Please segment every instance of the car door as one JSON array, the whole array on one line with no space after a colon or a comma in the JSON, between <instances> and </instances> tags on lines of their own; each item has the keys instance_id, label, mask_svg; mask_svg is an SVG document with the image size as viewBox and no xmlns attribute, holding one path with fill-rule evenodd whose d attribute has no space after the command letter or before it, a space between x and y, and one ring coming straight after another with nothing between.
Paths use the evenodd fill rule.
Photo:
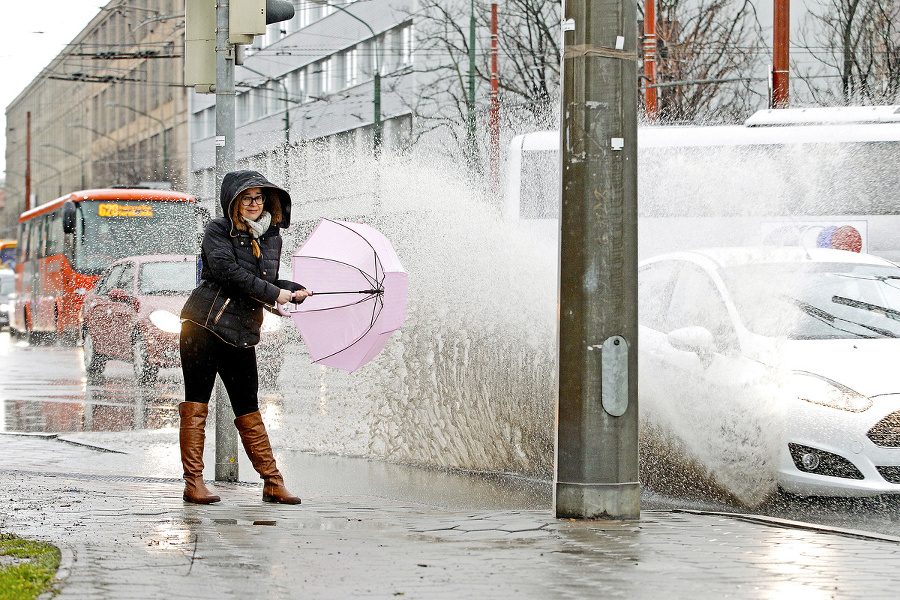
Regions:
<instances>
[{"instance_id":1,"label":"car door","mask_svg":"<svg viewBox=\"0 0 900 600\"><path fill-rule=\"evenodd\" d=\"M751 503L774 488L778 438L778 417L772 410L771 388L768 384L769 371L765 366L743 355L736 316L723 283L698 264L682 260L674 273L668 305L647 328L648 357L642 379L648 386L646 402L643 394L641 408L667 438L725 490L743 501Z\"/></svg>"},{"instance_id":2,"label":"car door","mask_svg":"<svg viewBox=\"0 0 900 600\"><path fill-rule=\"evenodd\" d=\"M131 355L131 333L135 319L134 300L136 265L132 262L126 262L113 288L107 293L110 335L107 346L109 355L128 359Z\"/></svg>"}]
</instances>

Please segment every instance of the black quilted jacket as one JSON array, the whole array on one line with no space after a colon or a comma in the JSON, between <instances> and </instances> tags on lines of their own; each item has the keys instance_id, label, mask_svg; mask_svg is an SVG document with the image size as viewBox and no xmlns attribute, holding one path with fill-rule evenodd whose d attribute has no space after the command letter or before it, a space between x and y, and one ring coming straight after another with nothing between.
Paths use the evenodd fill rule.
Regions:
<instances>
[{"instance_id":1,"label":"black quilted jacket","mask_svg":"<svg viewBox=\"0 0 900 600\"><path fill-rule=\"evenodd\" d=\"M269 182L260 174L254 171L238 171L225 174L220 199L225 216L230 214L231 205L244 190L251 187L272 188L277 194L281 204L282 222L277 226L272 226L257 239L261 255L255 258L251 244L251 233L236 229L228 217L214 218L206 228L201 250L202 267L200 285L192 292L181 313L181 318L194 322L208 329L230 344L239 347L251 347L259 342L265 306L274 307L280 289L297 290L304 289L302 285L290 281L278 279L282 242L279 229L288 227L290 220L290 197L288 193Z\"/></svg>"}]
</instances>

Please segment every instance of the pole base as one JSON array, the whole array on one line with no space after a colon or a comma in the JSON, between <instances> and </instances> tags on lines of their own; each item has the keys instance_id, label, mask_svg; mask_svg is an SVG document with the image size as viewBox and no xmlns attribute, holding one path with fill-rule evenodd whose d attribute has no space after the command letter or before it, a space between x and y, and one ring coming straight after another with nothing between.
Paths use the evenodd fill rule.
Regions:
<instances>
[{"instance_id":1,"label":"pole base","mask_svg":"<svg viewBox=\"0 0 900 600\"><path fill-rule=\"evenodd\" d=\"M555 492L555 513L558 518L616 520L640 519L640 482L635 482L604 484L600 483L596 484L557 482Z\"/></svg>"}]
</instances>

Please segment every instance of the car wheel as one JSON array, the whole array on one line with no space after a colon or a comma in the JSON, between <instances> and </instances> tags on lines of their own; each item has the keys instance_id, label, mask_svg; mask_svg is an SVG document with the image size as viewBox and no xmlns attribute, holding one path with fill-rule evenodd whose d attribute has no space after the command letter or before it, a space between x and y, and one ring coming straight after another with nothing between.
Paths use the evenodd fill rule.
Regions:
<instances>
[{"instance_id":1,"label":"car wheel","mask_svg":"<svg viewBox=\"0 0 900 600\"><path fill-rule=\"evenodd\" d=\"M95 382L102 377L105 367L107 361L107 357L97 352L93 338L89 331L85 331L83 339L83 349L84 365L88 378L88 382Z\"/></svg>"},{"instance_id":2,"label":"car wheel","mask_svg":"<svg viewBox=\"0 0 900 600\"><path fill-rule=\"evenodd\" d=\"M135 333L132 342L132 359L135 378L139 385L149 385L155 382L158 374L158 367L149 363L146 345L143 338L139 333Z\"/></svg>"}]
</instances>

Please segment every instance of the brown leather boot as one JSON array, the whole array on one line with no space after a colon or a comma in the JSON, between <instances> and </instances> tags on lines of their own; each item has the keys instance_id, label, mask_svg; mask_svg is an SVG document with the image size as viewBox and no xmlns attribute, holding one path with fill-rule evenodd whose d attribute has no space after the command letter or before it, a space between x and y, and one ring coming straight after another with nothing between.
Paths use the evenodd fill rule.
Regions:
<instances>
[{"instance_id":1,"label":"brown leather boot","mask_svg":"<svg viewBox=\"0 0 900 600\"><path fill-rule=\"evenodd\" d=\"M290 504L301 504L301 498L292 495L285 487L283 479L277 468L266 430L259 411L236 417L235 423L246 452L253 466L264 481L263 494L263 501Z\"/></svg>"},{"instance_id":2,"label":"brown leather boot","mask_svg":"<svg viewBox=\"0 0 900 600\"><path fill-rule=\"evenodd\" d=\"M193 402L183 402L179 405L180 423L180 441L181 455L186 485L183 496L183 501L201 504L208 504L220 501L220 497L212 494L206 487L203 480L203 455L205 436L205 425L208 412L208 404Z\"/></svg>"}]
</instances>

